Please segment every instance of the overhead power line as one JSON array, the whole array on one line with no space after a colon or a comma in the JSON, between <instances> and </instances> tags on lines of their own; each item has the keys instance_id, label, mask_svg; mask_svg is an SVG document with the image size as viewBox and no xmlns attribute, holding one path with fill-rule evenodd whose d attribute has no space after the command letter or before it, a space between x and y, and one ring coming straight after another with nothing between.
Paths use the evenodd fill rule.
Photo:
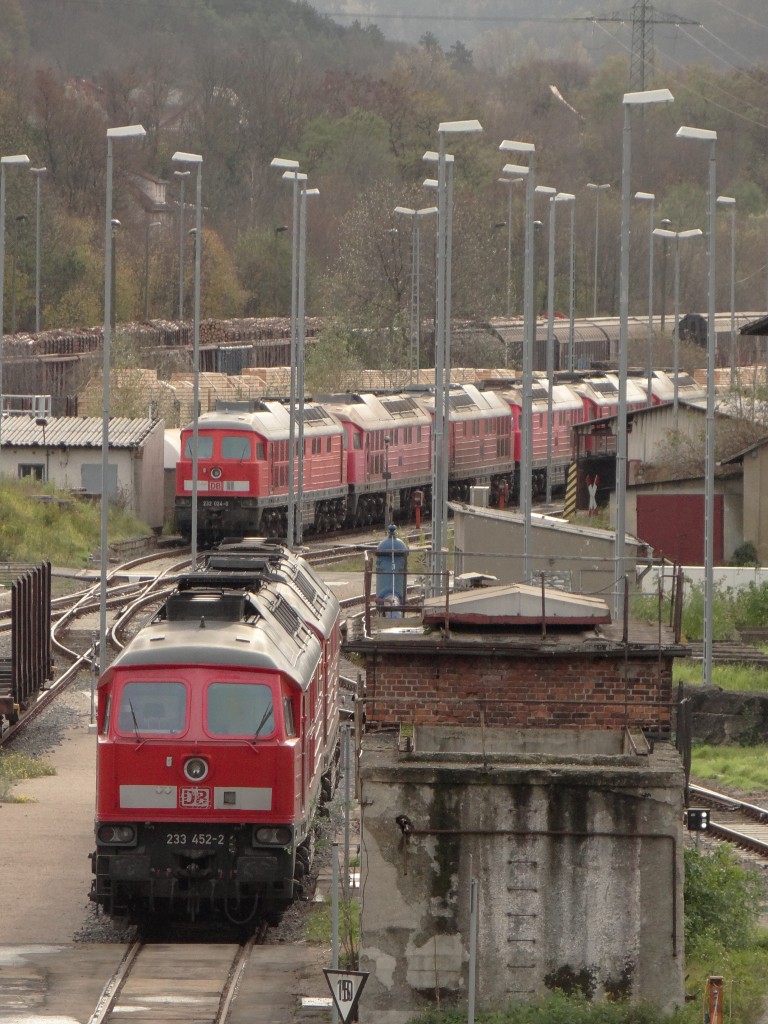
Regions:
<instances>
[{"instance_id":1,"label":"overhead power line","mask_svg":"<svg viewBox=\"0 0 768 1024\"><path fill-rule=\"evenodd\" d=\"M701 27L701 24L691 19L658 10L647 0L635 0L631 11L632 33L632 42L630 64L629 91L645 91L647 80L651 77L655 62L653 34L654 25L660 24L677 26L688 25ZM623 24L627 22L628 18L626 11L596 16L576 17L568 20L598 23L619 22Z\"/></svg>"}]
</instances>

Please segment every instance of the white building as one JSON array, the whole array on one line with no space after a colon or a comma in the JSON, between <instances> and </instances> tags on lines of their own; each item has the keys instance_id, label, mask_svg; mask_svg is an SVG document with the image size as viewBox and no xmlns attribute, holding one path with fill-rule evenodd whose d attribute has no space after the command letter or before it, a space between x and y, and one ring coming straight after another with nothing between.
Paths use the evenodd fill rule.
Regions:
<instances>
[{"instance_id":1,"label":"white building","mask_svg":"<svg viewBox=\"0 0 768 1024\"><path fill-rule=\"evenodd\" d=\"M30 477L85 496L100 496L102 491L102 419L80 417L38 417L19 415L3 417L0 438L0 470L4 475L19 478ZM161 530L164 520L163 484L164 468L164 424L162 420L113 418L109 427L108 494L110 501L118 501L153 529Z\"/></svg>"}]
</instances>

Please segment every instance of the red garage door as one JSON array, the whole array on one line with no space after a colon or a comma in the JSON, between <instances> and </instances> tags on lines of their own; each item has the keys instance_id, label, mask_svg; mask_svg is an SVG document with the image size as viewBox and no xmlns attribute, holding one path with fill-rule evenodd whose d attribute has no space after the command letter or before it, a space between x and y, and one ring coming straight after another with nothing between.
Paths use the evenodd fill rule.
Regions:
<instances>
[{"instance_id":1,"label":"red garage door","mask_svg":"<svg viewBox=\"0 0 768 1024\"><path fill-rule=\"evenodd\" d=\"M637 534L644 541L652 546L656 555L663 555L670 560L683 565L704 565L704 495L680 494L676 495L637 495ZM715 495L713 548L714 546L714 564L723 564L723 495Z\"/></svg>"}]
</instances>

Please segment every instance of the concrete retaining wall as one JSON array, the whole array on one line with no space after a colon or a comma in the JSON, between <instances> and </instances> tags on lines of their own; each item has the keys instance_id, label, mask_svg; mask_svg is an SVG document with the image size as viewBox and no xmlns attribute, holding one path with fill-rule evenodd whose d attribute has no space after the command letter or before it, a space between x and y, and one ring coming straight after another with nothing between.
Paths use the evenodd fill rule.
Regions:
<instances>
[{"instance_id":1,"label":"concrete retaining wall","mask_svg":"<svg viewBox=\"0 0 768 1024\"><path fill-rule=\"evenodd\" d=\"M462 1005L467 1000L471 879L478 880L480 923L478 941L477 1006L489 1008L532 999L556 988L585 994L588 998L643 998L666 1011L683 1002L682 812L684 776L677 753L663 742L647 757L597 753L591 756L476 752L482 748L481 730L464 729L465 752L401 754L381 736L377 750L369 736L361 762L362 876L366 880L362 907L360 968L371 973L361 1003L361 1021L400 1024L428 1005ZM423 749L426 741L416 730L415 749ZM583 750L583 735L574 749Z\"/></svg>"}]
</instances>

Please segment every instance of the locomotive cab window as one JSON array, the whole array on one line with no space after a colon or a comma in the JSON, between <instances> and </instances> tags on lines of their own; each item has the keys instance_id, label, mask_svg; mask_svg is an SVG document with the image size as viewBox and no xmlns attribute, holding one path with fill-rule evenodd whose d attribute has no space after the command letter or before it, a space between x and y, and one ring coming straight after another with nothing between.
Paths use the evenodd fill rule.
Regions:
<instances>
[{"instance_id":1,"label":"locomotive cab window","mask_svg":"<svg viewBox=\"0 0 768 1024\"><path fill-rule=\"evenodd\" d=\"M221 458L231 460L249 460L252 454L251 443L251 439L244 436L230 435L222 437L221 444Z\"/></svg>"},{"instance_id":2,"label":"locomotive cab window","mask_svg":"<svg viewBox=\"0 0 768 1024\"><path fill-rule=\"evenodd\" d=\"M248 736L252 738L265 737L274 732L275 722L271 687L261 684L231 683L213 683L208 687L207 696L206 724L208 732L214 735L237 735Z\"/></svg>"},{"instance_id":3,"label":"locomotive cab window","mask_svg":"<svg viewBox=\"0 0 768 1024\"><path fill-rule=\"evenodd\" d=\"M290 738L295 738L298 734L295 723L293 704L290 698L286 697L283 701L283 711L286 736Z\"/></svg>"},{"instance_id":4,"label":"locomotive cab window","mask_svg":"<svg viewBox=\"0 0 768 1024\"><path fill-rule=\"evenodd\" d=\"M198 435L198 458L209 459L213 457L213 437L208 435ZM184 457L189 459L193 458L194 449L193 442L193 436L191 433L186 439L184 447Z\"/></svg>"},{"instance_id":5,"label":"locomotive cab window","mask_svg":"<svg viewBox=\"0 0 768 1024\"><path fill-rule=\"evenodd\" d=\"M187 691L183 683L163 682L127 682L121 690L117 726L120 732L141 737L151 734L176 734L184 731L186 724Z\"/></svg>"}]
</instances>

